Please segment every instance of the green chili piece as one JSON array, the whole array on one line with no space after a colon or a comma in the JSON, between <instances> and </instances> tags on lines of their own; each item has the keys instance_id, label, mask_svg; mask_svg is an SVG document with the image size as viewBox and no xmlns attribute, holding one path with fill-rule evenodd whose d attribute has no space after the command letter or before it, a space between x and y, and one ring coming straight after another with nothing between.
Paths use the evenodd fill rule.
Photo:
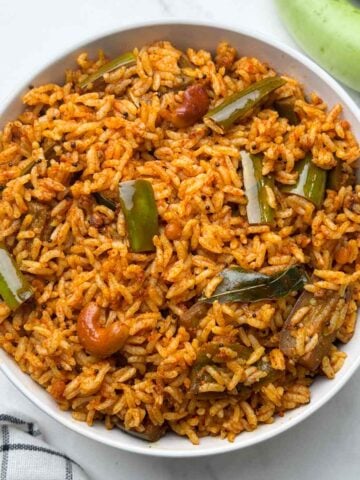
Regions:
<instances>
[{"instance_id":1,"label":"green chili piece","mask_svg":"<svg viewBox=\"0 0 360 480\"><path fill-rule=\"evenodd\" d=\"M294 169L298 172L298 178L296 184L292 185L285 185L280 189L285 193L297 195L310 201L318 208L320 208L324 199L325 189L326 184L327 172L313 163L309 154L305 158L297 162Z\"/></svg>"},{"instance_id":2,"label":"green chili piece","mask_svg":"<svg viewBox=\"0 0 360 480\"><path fill-rule=\"evenodd\" d=\"M32 288L31 287L19 269L14 260L6 248L4 243L0 242L0 294L3 299L10 309L15 310L24 302L30 298L33 294Z\"/></svg>"},{"instance_id":3,"label":"green chili piece","mask_svg":"<svg viewBox=\"0 0 360 480\"><path fill-rule=\"evenodd\" d=\"M95 192L94 195L95 198L97 203L105 206L113 211L117 210L116 209L116 203L111 199L105 196L99 192Z\"/></svg>"},{"instance_id":4,"label":"green chili piece","mask_svg":"<svg viewBox=\"0 0 360 480\"><path fill-rule=\"evenodd\" d=\"M228 129L235 121L243 119L247 115L257 106L266 100L267 96L275 90L286 83L286 80L276 76L263 79L251 85L243 90L232 95L227 98L219 105L208 112L205 116L205 118L209 118L224 129Z\"/></svg>"},{"instance_id":5,"label":"green chili piece","mask_svg":"<svg viewBox=\"0 0 360 480\"><path fill-rule=\"evenodd\" d=\"M155 251L155 247L153 243L153 237L159 233L157 208L151 183L145 180L140 179L138 180L124 182L119 184L119 192L121 205L125 218L128 234L131 250L135 252Z\"/></svg>"},{"instance_id":6,"label":"green chili piece","mask_svg":"<svg viewBox=\"0 0 360 480\"><path fill-rule=\"evenodd\" d=\"M247 199L247 204L246 208L248 221L249 225L258 224L269 224L273 222L274 216L274 209L269 205L268 198L267 187L273 189L274 184L272 176L262 176L262 160L260 156L256 155L251 155L244 151L241 154L244 186Z\"/></svg>"},{"instance_id":7,"label":"green chili piece","mask_svg":"<svg viewBox=\"0 0 360 480\"><path fill-rule=\"evenodd\" d=\"M339 191L342 181L342 164L340 160L337 160L337 164L333 169L329 171L327 178L327 188L331 189L332 190Z\"/></svg>"},{"instance_id":8,"label":"green chili piece","mask_svg":"<svg viewBox=\"0 0 360 480\"><path fill-rule=\"evenodd\" d=\"M300 122L299 118L297 114L294 109L295 103L295 98L293 97L288 97L275 101L274 103L274 107L277 112L278 112L279 116L287 119L290 125L298 125Z\"/></svg>"},{"instance_id":9,"label":"green chili piece","mask_svg":"<svg viewBox=\"0 0 360 480\"><path fill-rule=\"evenodd\" d=\"M90 84L97 80L105 74L110 72L120 67L134 65L136 62L136 58L132 52L127 52L106 63L95 72L87 77L79 83L80 88L84 88Z\"/></svg>"},{"instance_id":10,"label":"green chili piece","mask_svg":"<svg viewBox=\"0 0 360 480\"><path fill-rule=\"evenodd\" d=\"M301 290L308 281L307 277L303 269L296 266L291 266L281 272L274 275L265 275L251 271L247 271L238 267L226 269L222 271L221 275L225 280L219 284L212 296L207 298L202 297L199 302L210 303L217 301L220 303L243 302L255 302L283 297L294 291Z\"/></svg>"}]
</instances>

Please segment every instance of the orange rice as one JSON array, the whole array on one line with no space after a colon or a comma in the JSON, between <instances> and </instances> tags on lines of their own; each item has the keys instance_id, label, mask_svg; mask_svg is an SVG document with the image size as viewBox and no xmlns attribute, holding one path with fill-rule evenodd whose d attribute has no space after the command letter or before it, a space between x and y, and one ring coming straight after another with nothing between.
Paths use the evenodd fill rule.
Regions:
<instances>
[{"instance_id":1,"label":"orange rice","mask_svg":"<svg viewBox=\"0 0 360 480\"><path fill-rule=\"evenodd\" d=\"M0 344L30 376L51 394L63 410L70 410L75 418L90 425L99 420L109 428L118 425L136 432L146 432L149 426L186 436L196 445L203 436L218 436L233 441L240 432L254 430L260 423L272 423L277 415L310 402L310 385L318 374L333 378L346 359L337 342L349 342L355 327L357 303L360 299L360 187L354 183L355 162L359 156L359 147L348 122L341 117L341 105L328 108L315 92L305 98L303 88L294 78L283 76L287 83L275 92L270 100L292 96L296 97L295 109L301 121L296 127L278 115L270 101L224 134L216 126L201 121L188 128L176 128L162 116L163 111L182 101L183 91L191 82L203 82L214 107L225 97L275 73L271 66L258 59L239 55L226 43L219 44L216 56L207 51L190 49L183 53L165 41L134 50L136 65L116 69L82 91L77 83L106 63L102 52L94 62L83 52L78 58L78 70L66 72L64 85L49 84L34 87L24 96L25 112L0 131L0 184L4 186L0 202L1 237L35 290L34 299L14 312L0 301ZM315 373L286 357L279 347L279 333L298 296L297 292L277 300L248 303L213 304L199 322L194 336L178 322L201 295L210 296L220 282L219 273L231 264L273 275L291 265L305 265L316 280L305 288L316 295L353 285L353 293L345 320L338 330L335 342ZM276 210L275 225L248 225L240 155L240 150L263 154L263 175L272 174L279 185L293 183L297 176L293 166L310 151L316 165L329 170L339 161L343 170L343 184L338 192L328 190L320 211L302 197L281 194L278 188L268 192L269 202ZM160 222L160 234L154 238L156 253L131 253L123 215L95 202L93 192L116 196L119 182L143 177L153 185ZM101 306L104 325L120 320L129 327L129 336L122 350L104 359L88 354L79 342L76 323L80 310L91 301ZM191 371L200 348L209 342L238 343L252 350L246 361L229 352L222 367L206 366L207 382L201 386L201 393L212 393L208 397L191 394ZM283 372L282 380L257 383L267 375L257 365L262 358L269 362L273 370ZM312 348L316 340L299 329L297 346L299 356ZM230 393L243 384L252 391L246 398ZM20 173L35 159L37 163L26 176ZM46 225L38 225L39 213L48 215Z\"/></svg>"}]
</instances>

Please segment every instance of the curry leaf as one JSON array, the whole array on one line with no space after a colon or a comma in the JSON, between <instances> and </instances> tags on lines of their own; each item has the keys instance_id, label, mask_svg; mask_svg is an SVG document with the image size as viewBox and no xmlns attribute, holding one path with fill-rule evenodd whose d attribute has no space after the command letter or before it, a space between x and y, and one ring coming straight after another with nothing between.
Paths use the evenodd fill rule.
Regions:
<instances>
[{"instance_id":1,"label":"curry leaf","mask_svg":"<svg viewBox=\"0 0 360 480\"><path fill-rule=\"evenodd\" d=\"M305 272L302 268L295 266L291 266L283 271L274 275L266 275L252 271L247 271L237 267L225 269L221 274L223 280L217 288L212 296L207 298L201 298L200 301L206 303L212 303L217 300L219 303L242 302L254 302L282 297L294 291L302 289L308 280Z\"/></svg>"}]
</instances>

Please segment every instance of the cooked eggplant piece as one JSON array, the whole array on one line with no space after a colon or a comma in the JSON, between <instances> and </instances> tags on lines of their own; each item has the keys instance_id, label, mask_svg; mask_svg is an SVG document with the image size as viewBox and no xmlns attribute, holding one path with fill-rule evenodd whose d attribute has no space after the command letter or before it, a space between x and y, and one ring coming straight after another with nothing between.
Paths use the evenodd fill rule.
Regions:
<instances>
[{"instance_id":1,"label":"cooked eggplant piece","mask_svg":"<svg viewBox=\"0 0 360 480\"><path fill-rule=\"evenodd\" d=\"M274 102L274 109L278 112L279 116L287 119L290 125L298 125L300 122L299 118L294 108L296 99L295 97L287 97L278 100Z\"/></svg>"},{"instance_id":2,"label":"cooked eggplant piece","mask_svg":"<svg viewBox=\"0 0 360 480\"><path fill-rule=\"evenodd\" d=\"M96 192L95 191L94 196L96 200L99 205L103 205L110 209L110 210L115 211L116 209L116 203L110 198L106 196L99 192Z\"/></svg>"},{"instance_id":3,"label":"cooked eggplant piece","mask_svg":"<svg viewBox=\"0 0 360 480\"><path fill-rule=\"evenodd\" d=\"M351 290L349 287L343 292L331 292L321 297L316 298L313 294L306 291L302 293L285 322L280 334L280 348L286 356L294 360L308 369L313 371L317 370L321 363L324 356L328 354L338 331L345 319L351 295ZM310 337L317 335L317 342L313 345L311 349L301 356L298 355L296 347L296 337L300 328L304 328L307 336Z\"/></svg>"},{"instance_id":4,"label":"cooked eggplant piece","mask_svg":"<svg viewBox=\"0 0 360 480\"><path fill-rule=\"evenodd\" d=\"M286 80L276 76L274 77L268 77L252 84L248 87L227 97L222 103L208 112L204 117L210 119L225 130L229 129L235 122L243 119L258 106L264 102L272 92L286 83Z\"/></svg>"},{"instance_id":5,"label":"cooked eggplant piece","mask_svg":"<svg viewBox=\"0 0 360 480\"><path fill-rule=\"evenodd\" d=\"M206 316L209 309L210 305L203 303L198 302L191 306L179 319L179 325L183 326L189 333L193 335L198 327L201 320Z\"/></svg>"},{"instance_id":6,"label":"cooked eggplant piece","mask_svg":"<svg viewBox=\"0 0 360 480\"><path fill-rule=\"evenodd\" d=\"M284 372L272 368L269 362L264 359L260 359L255 365L259 370L266 372L267 375L252 385L248 386L241 383L237 385L235 393L226 391L222 392L201 392L200 387L206 383L214 381L207 371L203 369L210 364L216 368L221 368L221 363L225 363L231 359L226 357L226 353L221 349L226 348L230 349L237 354L237 358L241 358L246 361L250 357L252 350L250 348L238 343L226 344L222 344L213 342L209 342L202 347L199 351L197 357L190 374L191 382L190 393L201 399L217 399L235 395L240 400L244 400L248 398L253 391L257 392L266 384L280 380L284 376Z\"/></svg>"},{"instance_id":7,"label":"cooked eggplant piece","mask_svg":"<svg viewBox=\"0 0 360 480\"><path fill-rule=\"evenodd\" d=\"M0 296L11 310L15 311L28 300L32 297L34 293L32 288L26 277L25 277L16 263L15 260L8 250L4 242L0 242Z\"/></svg>"},{"instance_id":8,"label":"cooked eggplant piece","mask_svg":"<svg viewBox=\"0 0 360 480\"><path fill-rule=\"evenodd\" d=\"M53 228L51 225L51 220L49 208L47 206L36 201L32 201L29 205L29 213L33 216L32 225L31 223L32 228L40 239L44 241L49 241Z\"/></svg>"},{"instance_id":9,"label":"cooked eggplant piece","mask_svg":"<svg viewBox=\"0 0 360 480\"><path fill-rule=\"evenodd\" d=\"M201 347L198 352L196 360L192 368L190 376L191 382L190 393L197 395L201 394L200 389L201 385L212 380L208 373L204 371L204 367L211 365L219 366L219 362L226 362L227 360L223 354L221 348L228 348L237 353L237 357L247 360L251 354L251 349L240 344L233 343L228 345L214 342L209 342Z\"/></svg>"},{"instance_id":10,"label":"cooked eggplant piece","mask_svg":"<svg viewBox=\"0 0 360 480\"><path fill-rule=\"evenodd\" d=\"M168 425L166 423L160 426L159 425L155 425L150 422L147 423L143 432L139 432L134 429L126 429L123 423L119 419L116 423L117 428L130 435L145 441L152 442L156 442L165 435L168 429Z\"/></svg>"},{"instance_id":11,"label":"cooked eggplant piece","mask_svg":"<svg viewBox=\"0 0 360 480\"><path fill-rule=\"evenodd\" d=\"M266 377L261 378L257 383L252 385L252 388L256 391L260 391L261 387L267 384L276 382L285 377L284 371L274 369L268 361L261 359L255 364L258 369L262 371L267 373Z\"/></svg>"},{"instance_id":12,"label":"cooked eggplant piece","mask_svg":"<svg viewBox=\"0 0 360 480\"><path fill-rule=\"evenodd\" d=\"M327 184L326 186L328 189L335 190L337 193L341 187L343 174L342 173L342 162L338 158L336 166L331 170L328 173L327 180Z\"/></svg>"},{"instance_id":13,"label":"cooked eggplant piece","mask_svg":"<svg viewBox=\"0 0 360 480\"><path fill-rule=\"evenodd\" d=\"M126 225L130 247L132 251L137 253L144 252L151 252L156 250L153 240L154 236L159 234L158 213L157 205L155 200L154 191L152 185L149 181L142 179L138 179L119 183L119 192L120 202Z\"/></svg>"},{"instance_id":14,"label":"cooked eggplant piece","mask_svg":"<svg viewBox=\"0 0 360 480\"><path fill-rule=\"evenodd\" d=\"M312 158L309 153L306 157L296 163L294 170L298 173L298 179L294 185L284 185L280 188L282 192L292 195L296 195L306 199L312 203L319 209L321 209L324 198L327 179L327 171L319 167L312 162Z\"/></svg>"},{"instance_id":15,"label":"cooked eggplant piece","mask_svg":"<svg viewBox=\"0 0 360 480\"><path fill-rule=\"evenodd\" d=\"M242 151L241 156L243 178L247 202L246 208L248 221L249 225L261 225L272 224L274 219L274 210L270 205L268 199L268 189L274 190L274 179L269 175L263 176L262 171L262 157L259 155L252 155L245 151Z\"/></svg>"}]
</instances>

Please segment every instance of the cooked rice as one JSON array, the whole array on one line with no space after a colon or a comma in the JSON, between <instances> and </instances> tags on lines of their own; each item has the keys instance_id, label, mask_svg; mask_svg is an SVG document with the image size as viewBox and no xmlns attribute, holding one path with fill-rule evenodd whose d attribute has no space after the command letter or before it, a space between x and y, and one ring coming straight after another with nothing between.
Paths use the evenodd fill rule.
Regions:
<instances>
[{"instance_id":1,"label":"cooked rice","mask_svg":"<svg viewBox=\"0 0 360 480\"><path fill-rule=\"evenodd\" d=\"M254 430L261 423L272 423L276 415L308 403L314 373L286 358L279 348L278 334L298 295L254 304L213 304L201 321L194 338L177 321L202 293L211 295L221 280L217 274L232 264L271 275L293 264L305 264L317 279L305 288L319 295L325 290L338 290L351 283L354 287L350 308L336 338L345 343L350 340L355 328L356 304L360 299L359 276L360 186L354 186L355 161L359 156L359 147L347 121L342 118L340 104L330 109L314 92L305 98L302 86L295 79L285 76L287 83L274 94L279 98L294 95L301 124L292 126L267 105L223 135L216 126L202 123L180 130L163 120L160 112L182 99L182 92L191 80L206 81L212 105L220 103L222 98L274 73L269 65L253 57L237 57L233 48L222 42L215 57L203 50L188 49L186 53L194 67L180 66L182 53L165 41L134 50L138 64L111 72L83 92L76 84L107 61L101 52L94 62L84 52L78 58L79 69L66 72L65 85L48 84L30 89L23 99L26 109L18 119L8 123L0 134L0 184L6 185L0 201L0 235L35 289L35 299L12 314L4 303L0 303L0 344L30 376L51 394L63 410L71 410L75 419L91 424L99 420L111 429L119 420L128 429L143 431L146 424L168 425L170 429L197 444L201 436L218 436L233 441L240 432ZM246 219L246 201L240 168L240 149L264 155L263 174L273 173L277 181L289 185L297 178L293 166L310 150L317 165L329 169L340 159L347 174L346 182L338 192L328 191L321 211L301 197L281 195L277 189L267 191L269 202L276 210L276 226L248 226ZM159 237L155 237L156 253L130 253L123 215L95 203L92 192L117 192L119 182L140 177L149 180L153 186L161 224ZM253 351L246 362L228 353L228 360L219 368L207 367L208 382L201 385L201 392L230 392L240 385L252 387L267 374L256 367L258 359L268 359L274 369L286 373L286 382L264 384L245 400L233 395L217 398L202 399L190 394L190 370L202 345L209 341L240 343ZM78 341L76 323L79 311L92 300L106 311L107 325L119 319L129 326L130 335L122 351L102 360L87 353ZM344 362L346 356L334 345L316 373L332 379ZM318 339L301 327L301 311L294 321L297 328L296 348L299 354L312 351ZM38 228L34 201L48 208L47 226ZM27 175L20 176L21 171L34 160L38 162ZM232 207L239 206L241 215L233 216ZM101 219L101 226L97 228L95 218Z\"/></svg>"}]
</instances>

